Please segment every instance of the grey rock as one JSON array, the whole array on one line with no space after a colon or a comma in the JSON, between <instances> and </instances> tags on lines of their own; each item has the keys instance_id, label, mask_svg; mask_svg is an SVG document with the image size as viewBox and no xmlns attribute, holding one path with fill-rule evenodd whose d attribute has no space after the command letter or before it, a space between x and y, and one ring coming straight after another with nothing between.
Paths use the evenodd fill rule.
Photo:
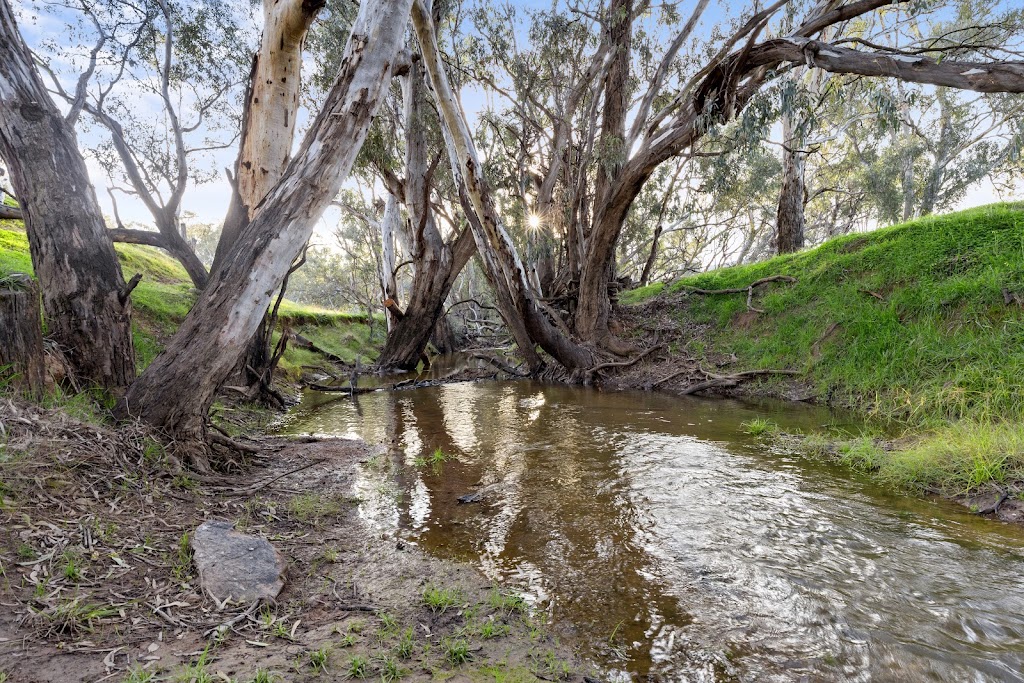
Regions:
<instances>
[{"instance_id":1,"label":"grey rock","mask_svg":"<svg viewBox=\"0 0 1024 683\"><path fill-rule=\"evenodd\" d=\"M201 585L210 596L221 603L229 599L236 602L249 602L260 599L274 600L283 588L286 564L280 553L264 538L249 535L236 531L231 523L224 521L212 520L203 523L193 532L192 539L193 559L197 568Z\"/></svg>"}]
</instances>

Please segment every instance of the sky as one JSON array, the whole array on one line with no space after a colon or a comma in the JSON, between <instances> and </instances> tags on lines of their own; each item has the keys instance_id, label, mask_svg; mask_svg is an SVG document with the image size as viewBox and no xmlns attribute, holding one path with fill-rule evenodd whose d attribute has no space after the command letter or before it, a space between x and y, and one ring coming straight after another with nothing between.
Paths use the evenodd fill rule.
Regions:
<instances>
[{"instance_id":1,"label":"sky","mask_svg":"<svg viewBox=\"0 0 1024 683\"><path fill-rule=\"evenodd\" d=\"M233 167L237 149L231 148L208 153L207 166L213 174L213 181L200 184L190 183L183 208L195 215L195 221L216 224L221 222L226 211L231 191L222 169ZM68 10L40 14L29 0L19 3L15 0L15 5L22 33L30 47L36 48L48 41L73 41L77 39L67 28L74 20L74 15ZM105 214L112 215L111 201L107 192L109 181L105 172L93 156L87 156L87 166ZM480 89L465 89L462 95L463 105L472 126L489 103L496 102ZM140 201L119 195L118 208L123 221L152 224L151 216ZM713 4L704 15L698 33L707 31L736 13L728 10L730 4L735 8L738 4L723 0ZM976 185L961 202L961 208L987 203L1001 199L990 182L984 181ZM318 241L330 243L330 235L340 215L335 210L326 213L317 229ZM83 147L94 146L104 138L104 132L100 127L80 127L80 141ZM520 9L548 9L553 3L538 0L514 3ZM684 19L693 3L686 2L679 7ZM155 106L140 98L139 107ZM527 39L525 34L518 34L517 40L524 43ZM308 121L308 113L304 112L300 121ZM258 33L258 26L252 25L253 34ZM85 45L81 52L87 52L89 45ZM74 68L67 64L72 73Z\"/></svg>"}]
</instances>

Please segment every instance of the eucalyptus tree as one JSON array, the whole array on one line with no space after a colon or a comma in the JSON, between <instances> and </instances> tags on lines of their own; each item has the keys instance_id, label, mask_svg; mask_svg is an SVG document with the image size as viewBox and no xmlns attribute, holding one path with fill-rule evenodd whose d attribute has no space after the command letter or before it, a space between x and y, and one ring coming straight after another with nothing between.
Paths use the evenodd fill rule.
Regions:
<instances>
[{"instance_id":1,"label":"eucalyptus tree","mask_svg":"<svg viewBox=\"0 0 1024 683\"><path fill-rule=\"evenodd\" d=\"M214 268L223 266L244 227L255 215L261 202L283 175L292 154L302 91L302 65L305 40L311 25L325 5L327 0L263 0L263 29L258 48L252 56L239 137L239 150L234 169L232 198L214 261Z\"/></svg>"},{"instance_id":2,"label":"eucalyptus tree","mask_svg":"<svg viewBox=\"0 0 1024 683\"><path fill-rule=\"evenodd\" d=\"M245 19L230 3L148 0L140 3L121 0L105 0L90 3L46 4L48 11L61 11L80 42L93 42L85 62L77 57L78 45L52 39L39 41L35 50L41 66L49 74L51 91L66 103L68 121L86 129L89 141L102 138L87 150L105 170L111 182L109 191L117 227L110 232L115 241L150 245L166 250L180 262L197 288L204 288L209 274L195 252L182 217L185 195L190 184L208 182L217 176L210 153L231 146L237 133L235 107L239 89L245 79L244 65L249 51ZM118 210L118 195L133 197L151 214L156 231L125 227Z\"/></svg>"},{"instance_id":3,"label":"eucalyptus tree","mask_svg":"<svg viewBox=\"0 0 1024 683\"><path fill-rule=\"evenodd\" d=\"M436 122L432 121L421 59L416 59L401 79L402 120L404 144L404 178L390 175L389 194L400 196L406 208L406 220L390 224L387 213L384 220L400 240L411 260L412 275L406 309L400 313L396 305L389 306L389 314L395 318L377 363L381 369L411 369L416 367L443 314L444 306L455 280L475 252L475 245L467 228L453 234L449 241L444 239L431 200L438 163L441 159L436 135L429 134L438 130ZM446 338L442 345L450 345Z\"/></svg>"},{"instance_id":4,"label":"eucalyptus tree","mask_svg":"<svg viewBox=\"0 0 1024 683\"><path fill-rule=\"evenodd\" d=\"M71 123L62 115L47 92L29 50L19 32L9 1L0 0L0 154L7 165L12 185L23 211L34 270L42 285L44 313L49 333L65 351L72 368L83 381L108 388L122 388L135 377L135 358L132 344L130 287L124 281Z\"/></svg>"},{"instance_id":5,"label":"eucalyptus tree","mask_svg":"<svg viewBox=\"0 0 1024 683\"><path fill-rule=\"evenodd\" d=\"M794 19L796 7L774 31L777 37L762 38L774 16L790 2L782 0L750 15L716 41L709 56L683 75L661 68L643 91L633 124L628 126L632 22L646 10L646 3L636 6L629 0L614 0L603 14L604 46L608 55L601 82L599 139L593 161L594 204L585 246L573 332L584 342L614 351L625 350L609 333L610 302L608 292L613 274L617 243L631 207L656 169L664 162L695 146L711 129L734 118L767 83L799 63L828 72L890 77L906 81L989 92L1024 91L1024 75L1019 62L940 60L927 53L918 54L869 42L866 50L847 46L851 21L882 8L906 5L892 0L825 1L807 8L802 19ZM557 316L550 316L527 283L524 268L498 215L493 215L496 202L483 180L471 136L460 133L466 124L457 106L445 106L445 99L453 100L440 66L430 74L452 143L453 168L465 179L482 229L476 236L492 286L505 289L504 318L525 327L532 336L521 348L536 342L569 369L581 370L592 357L560 327ZM672 64L704 8L699 2L661 62ZM431 28L424 19L415 23L424 53ZM827 42L820 39L823 30L833 29ZM863 39L858 25L853 45ZM414 19L426 13L416 9Z\"/></svg>"},{"instance_id":6,"label":"eucalyptus tree","mask_svg":"<svg viewBox=\"0 0 1024 683\"><path fill-rule=\"evenodd\" d=\"M239 148L232 179L232 196L214 258L212 269L222 268L233 256L233 250L245 226L255 218L265 197L284 175L293 150L295 134L300 112L303 53L306 36L313 22L325 5L325 0L263 0L263 28L259 47L252 56L239 137ZM248 396L273 404L280 404L279 395L269 390L272 359L273 316L268 310L238 362L235 382L245 387Z\"/></svg>"}]
</instances>

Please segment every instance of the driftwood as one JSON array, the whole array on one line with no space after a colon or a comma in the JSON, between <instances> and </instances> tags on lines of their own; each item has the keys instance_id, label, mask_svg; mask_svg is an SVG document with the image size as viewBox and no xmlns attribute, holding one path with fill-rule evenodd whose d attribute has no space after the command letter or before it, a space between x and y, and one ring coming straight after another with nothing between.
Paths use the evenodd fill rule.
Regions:
<instances>
[{"instance_id":1,"label":"driftwood","mask_svg":"<svg viewBox=\"0 0 1024 683\"><path fill-rule=\"evenodd\" d=\"M770 375L801 375L801 371L769 369L751 370L729 375L718 375L704 370L700 371L707 376L707 380L689 385L680 391L680 395L689 395L713 388L729 388L737 386L743 381L752 377Z\"/></svg>"},{"instance_id":2,"label":"driftwood","mask_svg":"<svg viewBox=\"0 0 1024 683\"><path fill-rule=\"evenodd\" d=\"M794 277L782 275L774 275L757 280L745 287L729 288L717 290L710 290L684 285L690 293L705 295L712 295L738 293L746 292L747 296L746 305L748 310L759 313L765 313L762 309L755 308L752 304L752 299L755 287L772 282L779 281L790 282L792 283L798 281Z\"/></svg>"},{"instance_id":3,"label":"driftwood","mask_svg":"<svg viewBox=\"0 0 1024 683\"><path fill-rule=\"evenodd\" d=\"M40 398L45 390L46 375L40 309L40 293L38 284L29 276L14 275L0 281L0 381L8 377L12 378L13 384L35 398Z\"/></svg>"}]
</instances>

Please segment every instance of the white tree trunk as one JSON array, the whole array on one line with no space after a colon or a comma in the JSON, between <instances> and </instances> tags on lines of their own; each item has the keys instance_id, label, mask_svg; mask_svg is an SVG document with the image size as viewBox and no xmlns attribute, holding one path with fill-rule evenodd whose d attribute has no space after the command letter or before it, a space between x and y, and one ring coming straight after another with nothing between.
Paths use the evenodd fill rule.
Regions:
<instances>
[{"instance_id":1,"label":"white tree trunk","mask_svg":"<svg viewBox=\"0 0 1024 683\"><path fill-rule=\"evenodd\" d=\"M395 253L395 242L396 234L400 229L401 217L397 198L393 195L389 194L381 224L382 251L380 279L385 302L397 299L397 285L395 275L396 258ZM388 310L386 314L387 330L391 331L395 323L390 308L385 304Z\"/></svg>"},{"instance_id":2,"label":"white tree trunk","mask_svg":"<svg viewBox=\"0 0 1024 683\"><path fill-rule=\"evenodd\" d=\"M214 267L219 267L246 224L254 217L257 207L283 175L291 157L301 89L301 70L304 39L314 19L325 4L325 0L263 0L264 27L259 50L254 57L246 97L239 154L236 166L236 190L217 249Z\"/></svg>"},{"instance_id":3,"label":"white tree trunk","mask_svg":"<svg viewBox=\"0 0 1024 683\"><path fill-rule=\"evenodd\" d=\"M324 105L281 181L273 188L252 222L242 232L229 260L212 275L210 282L169 344L130 389L116 411L122 416L136 416L164 431L199 468L206 465L206 417L215 392L232 369L245 346L257 330L272 297L350 171L391 78L393 65L407 24L411 0L369 0L361 4L337 77Z\"/></svg>"}]
</instances>

